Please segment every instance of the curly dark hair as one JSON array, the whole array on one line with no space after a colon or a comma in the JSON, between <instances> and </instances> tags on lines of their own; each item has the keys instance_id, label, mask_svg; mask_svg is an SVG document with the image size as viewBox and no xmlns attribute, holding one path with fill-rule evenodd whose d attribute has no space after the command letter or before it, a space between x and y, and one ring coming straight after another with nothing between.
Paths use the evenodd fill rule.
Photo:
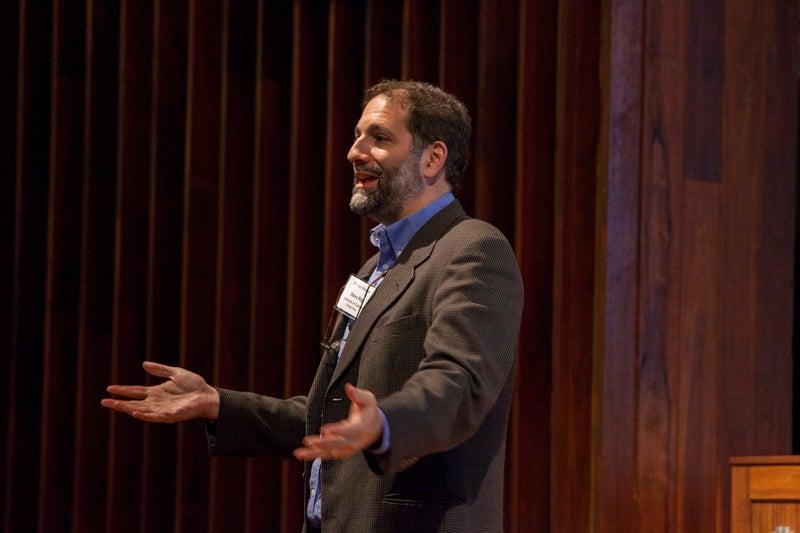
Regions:
<instances>
[{"instance_id":1,"label":"curly dark hair","mask_svg":"<svg viewBox=\"0 0 800 533\"><path fill-rule=\"evenodd\" d=\"M362 103L362 108L375 97L384 95L388 100L399 102L403 107L408 109L408 114L406 127L413 136L414 148L420 148L439 140L447 146L448 154L445 164L446 177L454 192L459 189L462 176L469 160L469 146L471 131L471 119L467 108L454 96L431 84L416 81L382 80L365 91Z\"/></svg>"}]
</instances>

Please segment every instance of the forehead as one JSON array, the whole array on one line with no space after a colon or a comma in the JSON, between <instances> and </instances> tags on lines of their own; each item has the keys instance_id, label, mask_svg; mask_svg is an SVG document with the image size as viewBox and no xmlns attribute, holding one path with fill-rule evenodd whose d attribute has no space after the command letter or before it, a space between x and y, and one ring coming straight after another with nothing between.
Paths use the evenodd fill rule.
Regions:
<instances>
[{"instance_id":1,"label":"forehead","mask_svg":"<svg viewBox=\"0 0 800 533\"><path fill-rule=\"evenodd\" d=\"M380 94L368 102L364 108L356 127L356 131L365 131L372 127L380 127L397 132L408 132L406 125L406 120L408 112L396 99L390 99Z\"/></svg>"}]
</instances>

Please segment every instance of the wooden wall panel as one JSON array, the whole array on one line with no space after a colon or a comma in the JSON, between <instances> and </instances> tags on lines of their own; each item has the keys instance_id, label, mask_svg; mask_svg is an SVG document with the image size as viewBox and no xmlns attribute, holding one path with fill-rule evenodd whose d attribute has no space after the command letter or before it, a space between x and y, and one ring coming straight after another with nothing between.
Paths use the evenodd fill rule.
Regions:
<instances>
[{"instance_id":1,"label":"wooden wall panel","mask_svg":"<svg viewBox=\"0 0 800 533\"><path fill-rule=\"evenodd\" d=\"M598 160L596 249L597 253L595 280L597 293L604 295L596 300L593 365L594 371L592 421L597 430L593 438L592 467L593 521L600 531L632 531L640 529L635 502L647 491L634 492L630 488L637 485L637 467L643 454L649 460L658 449L647 444L639 448L637 440L637 382L641 377L655 377L649 365L639 365L637 348L639 308L637 302L640 270L637 245L640 234L640 186L642 113L642 51L644 32L644 9L641 2L623 1L608 2L603 8L604 27L610 37L604 40L600 60L604 70L600 80L605 102L600 129ZM661 508L656 505L640 523L650 527Z\"/></svg>"},{"instance_id":2,"label":"wooden wall panel","mask_svg":"<svg viewBox=\"0 0 800 533\"><path fill-rule=\"evenodd\" d=\"M323 228L325 177L325 150L314 148L319 139L325 139L326 95L327 79L322 73L327 72L328 5L321 3L307 3L296 0L294 4L293 37L291 145L289 155L290 160L288 202L289 212L287 266L287 312L285 381L283 394L287 397L307 393L319 360L319 338L325 326L320 318L321 292L320 266L323 261L321 244L324 233ZM284 463L283 480L285 490L282 495L282 532L287 533L302 529L303 511L303 482L301 465L295 461ZM308 246L304 243L318 243L314 246Z\"/></svg>"},{"instance_id":3,"label":"wooden wall panel","mask_svg":"<svg viewBox=\"0 0 800 533\"><path fill-rule=\"evenodd\" d=\"M438 80L440 55L431 52L439 49L440 29L440 18L441 12L439 0L405 0L403 8L403 33L402 78L437 84Z\"/></svg>"},{"instance_id":4,"label":"wooden wall panel","mask_svg":"<svg viewBox=\"0 0 800 533\"><path fill-rule=\"evenodd\" d=\"M325 174L324 243L323 257L337 257L336 261L324 261L323 299L320 321L325 328L340 289L350 274L358 270L358 260L360 219L345 207L353 188L352 165L346 158L354 137L354 127L361 109L359 96L364 86L364 69L361 60L364 56L365 40L350 38L363 30L366 18L366 2L343 1L331 3L329 17L329 42L327 72L327 105Z\"/></svg>"},{"instance_id":5,"label":"wooden wall panel","mask_svg":"<svg viewBox=\"0 0 800 533\"><path fill-rule=\"evenodd\" d=\"M638 241L639 277L622 272L604 276L594 295L605 309L594 357L605 362L593 370L598 387L595 399L596 426L601 428L595 447L598 503L595 527L601 530L701 530L728 531L729 482L728 459L731 455L788 453L790 449L791 383L786 373L791 367L791 299L774 287L791 285L796 156L787 152L795 147L796 103L789 95L792 84L785 75L798 54L777 17L793 17L798 6L779 2L757 5L747 2L705 4L694 2L648 4L644 12L626 2L613 3L608 34L609 84L603 97L611 109L603 124L610 136L601 142L600 152L629 165L625 202L612 204L614 170L611 164L600 175L601 190L608 183L607 211L598 211L598 224L607 224L606 240L598 243L603 254L628 258L627 264L635 264L632 243ZM615 135L628 131L635 147L637 127L619 118L638 108L636 94L641 94L641 159L612 142ZM764 156L771 147L763 128L780 109L788 111L779 125L772 125L783 133L779 157ZM636 54L637 42L645 43L640 53L642 70L627 81L614 67L614 62ZM638 239L610 230L626 211L639 212ZM613 40L638 26L645 28L643 39L632 35L632 44L616 47ZM638 322L624 312L630 296L637 294ZM597 262L602 272L620 266L610 259ZM629 217L623 228L636 229L637 221ZM635 474L628 458L638 456ZM634 101L618 100L628 90ZM772 86L769 75L784 80ZM623 341L608 343L609 334ZM642 80L641 92L635 91L638 78ZM642 191L635 200L637 181ZM629 57L623 64L636 65Z\"/></svg>"},{"instance_id":6,"label":"wooden wall panel","mask_svg":"<svg viewBox=\"0 0 800 533\"><path fill-rule=\"evenodd\" d=\"M33 531L38 523L38 486L41 444L39 438L40 431L44 333L47 216L48 210L49 152L52 31L52 11L48 6L33 2L19 2L16 114L13 283L11 319L10 386L8 393L8 443L4 486L5 530L10 531Z\"/></svg>"},{"instance_id":7,"label":"wooden wall panel","mask_svg":"<svg viewBox=\"0 0 800 533\"><path fill-rule=\"evenodd\" d=\"M364 33L365 44L364 63L364 88L368 87L383 79L396 79L402 76L403 13L404 5L404 0L368 0ZM374 248L369 239L369 231L375 224L370 219L361 219L361 263L376 253Z\"/></svg>"},{"instance_id":8,"label":"wooden wall panel","mask_svg":"<svg viewBox=\"0 0 800 533\"><path fill-rule=\"evenodd\" d=\"M551 471L561 473L551 478L551 529L567 531L591 530L592 519L591 510L592 432L586 430L592 423L593 374L594 300L586 296L595 292L595 198L597 186L597 150L601 113L598 71L600 29L596 23L600 18L601 6L599 2L561 2L559 14L556 116L556 147L555 152L553 346Z\"/></svg>"},{"instance_id":9,"label":"wooden wall panel","mask_svg":"<svg viewBox=\"0 0 800 533\"><path fill-rule=\"evenodd\" d=\"M459 197L468 211L500 227L513 243L525 281L526 300L507 452L506 531L727 531L728 455L789 453L791 410L791 339L797 147L797 0L715 2L503 0L282 1L88 2L73 10L61 1L16 1L0 7L0 108L14 119L0 124L0 171L14 179L0 180L0 366L6 386L0 408L3 531L146 531L298 531L303 517L301 464L272 457L208 459L202 421L174 426L149 425L104 411L97 405L108 382L158 382L140 369L144 359L184 365L218 385L280 396L306 393L318 360L318 339L342 280L375 250L366 237L373 222L356 218L346 207L353 181L346 157L364 88L384 77L409 77L438 83L464 100L473 115L473 156Z\"/></svg>"},{"instance_id":10,"label":"wooden wall panel","mask_svg":"<svg viewBox=\"0 0 800 533\"><path fill-rule=\"evenodd\" d=\"M676 273L680 275L678 250L683 246L680 187L683 170L682 144L685 97L686 68L669 58L671 53L681 58L686 52L685 3L672 3L645 10L644 46L648 53L643 63L641 171L640 246L638 330L637 334L639 370L637 428L638 459L637 474L641 498L638 513L639 524L652 524L662 532L677 528L677 449L678 413L671 399L678 397L679 360L670 355L678 351L680 340L679 321L681 313L679 288L673 282ZM637 389L636 382L626 385Z\"/></svg>"},{"instance_id":11,"label":"wooden wall panel","mask_svg":"<svg viewBox=\"0 0 800 533\"><path fill-rule=\"evenodd\" d=\"M147 316L145 359L178 366L180 355L181 258L184 209L184 157L185 147L188 7L184 2L158 2L153 7L153 28L152 92L150 105L149 188ZM140 517L141 531L155 530L173 522L176 498L172 496L176 481L176 426L144 425L142 450L142 487L164 487L159 491L143 490L140 502ZM153 383L159 379L149 377L146 382Z\"/></svg>"},{"instance_id":12,"label":"wooden wall panel","mask_svg":"<svg viewBox=\"0 0 800 533\"><path fill-rule=\"evenodd\" d=\"M477 107L473 110L475 137L475 216L493 222L508 238L513 240L514 224L514 183L516 145L514 141L517 110L516 99L518 48L519 13L518 4L511 2L499 4L485 0L480 3L479 18L478 96Z\"/></svg>"},{"instance_id":13,"label":"wooden wall panel","mask_svg":"<svg viewBox=\"0 0 800 533\"><path fill-rule=\"evenodd\" d=\"M19 6L14 3L6 3L0 10L0 116L7 117L0 125L0 175L7 177L0 180L0 353L11 354L12 350L13 276L14 254L15 178L14 180L16 162L17 72ZM0 413L8 413L11 365L11 356L0 357L0 390L4 391L0 396ZM0 473L7 474L8 439L4 439L0 446ZM9 430L8 417L0 416L0 432L7 435ZM5 506L0 503L0 524L5 524ZM4 485L0 491L4 491Z\"/></svg>"},{"instance_id":14,"label":"wooden wall panel","mask_svg":"<svg viewBox=\"0 0 800 533\"><path fill-rule=\"evenodd\" d=\"M249 285L240 280L250 280L252 227L252 212L254 129L253 117L255 104L256 31L257 27L256 6L253 2L235 1L224 4L223 27L222 69L221 152L217 263L214 371L214 382L232 389L246 389L250 333ZM209 530L240 530L244 529L246 500L227 487L244 485L246 460L239 457L232 461L212 461Z\"/></svg>"},{"instance_id":15,"label":"wooden wall panel","mask_svg":"<svg viewBox=\"0 0 800 533\"><path fill-rule=\"evenodd\" d=\"M130 383L141 379L141 359L146 347L147 241L149 185L149 118L152 44L152 5L133 2L121 2L120 9L119 81L120 90L117 111L117 169L116 210L111 379L115 383ZM111 418L109 437L108 503L106 509L106 527L126 531L139 530L139 505L138 496L141 492L142 425L133 419Z\"/></svg>"},{"instance_id":16,"label":"wooden wall panel","mask_svg":"<svg viewBox=\"0 0 800 533\"><path fill-rule=\"evenodd\" d=\"M223 28L220 23L223 19L223 6L220 2L195 0L188 7L188 42L187 93L184 201L181 314L181 365L205 376L213 376L213 359L215 347L215 324L218 241L221 153L221 113ZM174 529L178 531L207 531L208 525L210 468L205 445L196 438L202 434L202 423L196 422L179 426L177 442L176 507Z\"/></svg>"},{"instance_id":17,"label":"wooden wall panel","mask_svg":"<svg viewBox=\"0 0 800 533\"><path fill-rule=\"evenodd\" d=\"M478 74L477 70L479 42L476 38L478 31L480 1L476 0L440 0L441 8L440 22L439 75L439 85L459 98L471 113L473 130L469 152L470 162L463 176L459 199L466 213L475 214L475 176L476 116L478 93ZM545 53L552 57L552 46ZM546 20L552 23L554 18Z\"/></svg>"},{"instance_id":18,"label":"wooden wall panel","mask_svg":"<svg viewBox=\"0 0 800 533\"><path fill-rule=\"evenodd\" d=\"M81 183L83 163L83 120L85 13L79 10L71 10L59 2L54 5L51 74L51 97L49 201L47 236L46 305L44 327L44 358L42 392L41 442L39 480L39 530L57 530L61 524L70 523L72 508L61 503L72 500L73 469L64 467L72 461L74 450L75 397L72 382L60 378L74 371L77 359L79 274L81 229Z\"/></svg>"},{"instance_id":19,"label":"wooden wall panel","mask_svg":"<svg viewBox=\"0 0 800 533\"><path fill-rule=\"evenodd\" d=\"M279 397L284 394L284 352L286 329L286 289L288 217L285 200L288 194L290 132L291 108L286 105L291 96L292 34L292 2L259 2L258 11L255 116L254 188L251 296L251 339L249 355L248 390ZM282 462L278 458L265 456L247 460L247 531L264 531L280 524L280 511L283 487L276 487L276 480L281 478Z\"/></svg>"},{"instance_id":20,"label":"wooden wall panel","mask_svg":"<svg viewBox=\"0 0 800 533\"><path fill-rule=\"evenodd\" d=\"M102 530L106 514L97 510L106 508L107 497L106 486L108 447L97 444L98 436L108 434L109 418L97 416L97 395L108 383L111 367L111 344L114 267L114 233L116 183L113 177L116 171L117 104L119 4L91 1L87 6L85 61L86 67L85 97L83 124L83 153L80 276L78 349L76 366L75 467L71 525L75 531Z\"/></svg>"},{"instance_id":21,"label":"wooden wall panel","mask_svg":"<svg viewBox=\"0 0 800 533\"><path fill-rule=\"evenodd\" d=\"M541 459L551 455L550 432L541 430L550 426L553 283L553 222L555 133L552 127L555 119L556 84L556 56L552 54L557 38L557 1L543 2L530 0L521 4L517 98L519 103L516 126L516 231L515 247L521 270L525 273L525 309L522 319L519 357L517 366L516 399L512 407L506 474L508 486L506 524L506 531L526 532L533 523L543 530L550 529L550 463Z\"/></svg>"}]
</instances>

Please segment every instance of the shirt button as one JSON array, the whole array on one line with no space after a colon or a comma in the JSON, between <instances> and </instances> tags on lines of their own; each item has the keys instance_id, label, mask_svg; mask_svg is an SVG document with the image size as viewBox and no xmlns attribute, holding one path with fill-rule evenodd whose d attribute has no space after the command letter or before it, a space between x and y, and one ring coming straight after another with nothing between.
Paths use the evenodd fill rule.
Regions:
<instances>
[{"instance_id":1,"label":"shirt button","mask_svg":"<svg viewBox=\"0 0 800 533\"><path fill-rule=\"evenodd\" d=\"M310 492L313 497L316 493L316 490L314 489L312 489L311 492Z\"/></svg>"}]
</instances>

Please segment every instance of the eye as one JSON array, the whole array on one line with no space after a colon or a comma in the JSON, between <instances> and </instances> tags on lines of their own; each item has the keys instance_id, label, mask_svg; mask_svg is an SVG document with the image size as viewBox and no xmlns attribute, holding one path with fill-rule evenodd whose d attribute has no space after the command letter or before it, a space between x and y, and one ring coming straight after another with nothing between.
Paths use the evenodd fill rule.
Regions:
<instances>
[{"instance_id":1,"label":"eye","mask_svg":"<svg viewBox=\"0 0 800 533\"><path fill-rule=\"evenodd\" d=\"M381 133L377 133L374 137L376 141L380 143L387 142L391 139L386 135Z\"/></svg>"}]
</instances>

